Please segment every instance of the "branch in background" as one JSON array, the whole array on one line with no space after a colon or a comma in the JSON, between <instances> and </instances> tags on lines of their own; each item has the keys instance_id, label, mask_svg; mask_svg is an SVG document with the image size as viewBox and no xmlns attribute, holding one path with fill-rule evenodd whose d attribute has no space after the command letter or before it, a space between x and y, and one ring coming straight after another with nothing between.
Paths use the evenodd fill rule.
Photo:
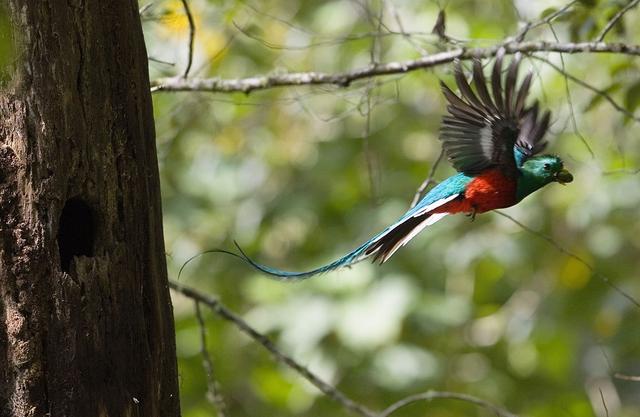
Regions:
<instances>
[{"instance_id":1,"label":"branch in background","mask_svg":"<svg viewBox=\"0 0 640 417\"><path fill-rule=\"evenodd\" d=\"M640 308L640 301L636 300L633 296L627 293L615 284L606 276L599 272L589 263L574 253L566 249L551 237L539 231L533 229L520 222L511 216L499 210L495 210L496 213L510 220L524 230L532 234L545 240L554 246L559 251L569 257L574 259L590 270L593 275L597 277L606 284L637 307Z\"/></svg>"},{"instance_id":2,"label":"branch in background","mask_svg":"<svg viewBox=\"0 0 640 417\"><path fill-rule=\"evenodd\" d=\"M240 33L248 38L258 42L269 49L294 51L299 50L306 50L318 47L339 45L348 42L357 41L369 38L380 37L403 36L401 32L392 31L381 33L368 32L346 36L321 40L319 41L297 46L296 45L278 44L269 41L253 34L248 30L239 25L236 21L232 21L232 24ZM423 32L406 32L407 36L416 35L426 36L430 34ZM314 36L321 36L312 33L310 34ZM302 30L295 27L292 27L297 30ZM284 24L291 25L290 23L286 23Z\"/></svg>"},{"instance_id":3,"label":"branch in background","mask_svg":"<svg viewBox=\"0 0 640 417\"><path fill-rule=\"evenodd\" d=\"M606 276L597 271L594 267L579 256L572 252L566 249L551 237L539 231L533 229L517 220L511 216L499 210L494 210L494 212L508 219L525 231L538 237L543 239L551 244L559 251L567 256L576 260L587 268L602 281L633 304L640 308L640 301L636 300L633 296L627 293L616 285ZM432 180L433 172L435 169L435 164L430 173L428 178L423 183L417 191L411 206L414 207L414 203L425 187L426 189L425 182L427 185L429 181L436 182ZM437 164L442 156L442 152L436 163Z\"/></svg>"},{"instance_id":4,"label":"branch in background","mask_svg":"<svg viewBox=\"0 0 640 417\"><path fill-rule=\"evenodd\" d=\"M256 330L252 327L240 317L220 303L216 298L206 295L174 281L170 281L169 285L171 289L184 295L189 298L205 305L222 318L234 324L237 328L270 352L276 361L294 370L328 397L341 404L345 409L365 417L376 417L376 413L364 406L350 399L341 391L329 384L287 355L280 351L270 339Z\"/></svg>"},{"instance_id":5,"label":"branch in background","mask_svg":"<svg viewBox=\"0 0 640 417\"><path fill-rule=\"evenodd\" d=\"M604 395L601 388L598 388L599 392L602 403L605 413L605 417L609 417L609 411L605 400Z\"/></svg>"},{"instance_id":6,"label":"branch in background","mask_svg":"<svg viewBox=\"0 0 640 417\"><path fill-rule=\"evenodd\" d=\"M364 152L370 188L370 200L375 205L378 199L377 184L375 173L374 164L375 153L371 149L371 116L374 106L372 106L372 93L376 87L376 83L373 78L368 80L367 85L363 93L362 102L365 108L364 114L365 122L363 136ZM370 65L374 66L378 65L381 52L381 46L380 35L382 34L384 6L384 2L379 8L377 16L376 17L370 7L366 7L365 9L370 25L375 28L376 35L371 39L370 54ZM372 6L366 2L365 6Z\"/></svg>"},{"instance_id":7,"label":"branch in background","mask_svg":"<svg viewBox=\"0 0 640 417\"><path fill-rule=\"evenodd\" d=\"M391 405L378 415L378 417L388 417L400 409L417 402L424 401L431 401L435 399L449 399L463 401L487 409L499 417L517 417L516 415L503 408L481 399L470 395L451 392L433 391L429 391L424 393L409 396Z\"/></svg>"},{"instance_id":8,"label":"branch in background","mask_svg":"<svg viewBox=\"0 0 640 417\"><path fill-rule=\"evenodd\" d=\"M640 174L640 168L635 168L637 169L620 169L607 171L603 171L602 174L606 176L611 175L625 174L628 175L635 175Z\"/></svg>"},{"instance_id":9,"label":"branch in background","mask_svg":"<svg viewBox=\"0 0 640 417\"><path fill-rule=\"evenodd\" d=\"M402 36L420 55L425 56L429 55L428 51L418 44L405 29L402 20L394 3L392 2L385 3L391 10L393 17ZM442 32L444 36L444 23L443 25Z\"/></svg>"},{"instance_id":10,"label":"branch in background","mask_svg":"<svg viewBox=\"0 0 640 417\"><path fill-rule=\"evenodd\" d=\"M535 22L526 22L525 26L517 33L513 39L517 42L521 42L525 39L527 34L533 29L537 28L543 25L552 23L555 19L565 14L578 0L573 0L565 5L560 9L542 19Z\"/></svg>"},{"instance_id":11,"label":"branch in background","mask_svg":"<svg viewBox=\"0 0 640 417\"><path fill-rule=\"evenodd\" d=\"M194 47L195 33L196 29L194 20L187 0L181 0L186 16L188 20L189 28L189 34L188 57L188 62L182 77L184 80L188 77L193 61Z\"/></svg>"},{"instance_id":12,"label":"branch in background","mask_svg":"<svg viewBox=\"0 0 640 417\"><path fill-rule=\"evenodd\" d=\"M270 339L256 330L241 318L222 304L215 298L173 281L169 281L169 287L179 293L194 301L196 310L196 315L200 328L203 357L210 359L203 361L209 375L212 367L210 358L206 350L206 342L204 332L205 324L199 307L201 302L222 318L230 322L243 332L270 352L276 361L292 369L330 398L341 404L344 408L353 413L366 417L388 417L400 409L418 401L430 401L436 399L451 399L466 402L486 409L494 413L499 417L518 417L503 408L482 399L466 394L451 392L433 391L409 396L391 405L381 412L377 412L369 409L365 406L350 399L338 389L326 382L290 357L279 350ZM217 404L219 416L224 416L224 408Z\"/></svg>"},{"instance_id":13,"label":"branch in background","mask_svg":"<svg viewBox=\"0 0 640 417\"><path fill-rule=\"evenodd\" d=\"M449 63L456 59L467 60L475 58L486 58L494 56L500 48L504 47L507 54L541 52L572 53L611 53L640 56L640 45L629 45L622 43L607 43L593 42L569 43L538 41L529 41L525 42L512 42L484 48L459 48L411 60L374 65L339 73L308 72L266 75L237 79L207 78L193 79L186 79L182 77L164 78L158 79L152 82L152 91L187 91L220 92L224 93L237 92L249 93L255 90L261 90L285 86L330 85L341 87L348 87L353 81L379 76L406 73L420 69L430 68Z\"/></svg>"},{"instance_id":14,"label":"branch in background","mask_svg":"<svg viewBox=\"0 0 640 417\"><path fill-rule=\"evenodd\" d=\"M637 6L640 2L640 0L634 0L629 2L626 6L616 13L603 29L596 39L596 42L602 42L607 34L615 25L628 11Z\"/></svg>"},{"instance_id":15,"label":"branch in background","mask_svg":"<svg viewBox=\"0 0 640 417\"><path fill-rule=\"evenodd\" d=\"M570 112L570 118L575 135L579 138L584 145L593 159L595 155L591 147L586 139L579 129L575 114L573 102L569 86L569 82L566 76L564 76L565 91ZM559 39L553 26L550 22L548 26L556 41L559 42ZM562 53L559 54L561 65L563 71L563 75L566 73L565 68L565 64L564 57Z\"/></svg>"},{"instance_id":16,"label":"branch in background","mask_svg":"<svg viewBox=\"0 0 640 417\"><path fill-rule=\"evenodd\" d=\"M637 382L640 382L640 376L636 376L623 374L619 373L615 373L614 376L614 378L622 380Z\"/></svg>"},{"instance_id":17,"label":"branch in background","mask_svg":"<svg viewBox=\"0 0 640 417\"><path fill-rule=\"evenodd\" d=\"M138 12L141 17L152 7L155 5L153 4L155 3L151 2L144 5L139 8Z\"/></svg>"},{"instance_id":18,"label":"branch in background","mask_svg":"<svg viewBox=\"0 0 640 417\"><path fill-rule=\"evenodd\" d=\"M148 60L152 62L154 62L169 66L175 66L175 63L159 59L152 56L148 56Z\"/></svg>"},{"instance_id":19,"label":"branch in background","mask_svg":"<svg viewBox=\"0 0 640 417\"><path fill-rule=\"evenodd\" d=\"M619 104L605 91L601 90L574 76L545 58L537 56L532 56L532 58L545 63L568 79L600 96L608 102L618 111L622 113L626 116L640 123L640 116L637 116L633 113Z\"/></svg>"},{"instance_id":20,"label":"branch in background","mask_svg":"<svg viewBox=\"0 0 640 417\"><path fill-rule=\"evenodd\" d=\"M444 149L442 149L437 159L431 168L427 178L423 182L418 188L410 205L410 209L411 208L415 207L422 197L424 192L429 186L431 183L435 183L434 178L437 168L442 160L444 156Z\"/></svg>"},{"instance_id":21,"label":"branch in background","mask_svg":"<svg viewBox=\"0 0 640 417\"><path fill-rule=\"evenodd\" d=\"M195 315L200 329L201 354L203 362L203 366L205 370L207 378L207 398L215 408L219 417L226 417L226 405L220 392L218 384L214 377L213 363L207 348L206 333L206 326L200 307L200 301L194 300Z\"/></svg>"}]
</instances>

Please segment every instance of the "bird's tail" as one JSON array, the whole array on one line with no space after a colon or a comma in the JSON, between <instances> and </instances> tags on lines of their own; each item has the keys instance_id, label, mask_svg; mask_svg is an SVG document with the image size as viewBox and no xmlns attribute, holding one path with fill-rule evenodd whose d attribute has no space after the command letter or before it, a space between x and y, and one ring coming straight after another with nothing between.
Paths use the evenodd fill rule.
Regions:
<instances>
[{"instance_id":1,"label":"bird's tail","mask_svg":"<svg viewBox=\"0 0 640 417\"><path fill-rule=\"evenodd\" d=\"M236 242L234 242L240 254L232 254L245 261L254 268L280 280L287 281L293 281L302 280L341 268L351 266L365 259L370 258L375 262L377 261L381 264L387 261L396 251L407 243L427 226L433 224L449 213L437 213L429 212L417 214L410 211L397 222L344 256L330 263L312 270L300 272L285 271L270 267L256 262L247 255Z\"/></svg>"}]
</instances>

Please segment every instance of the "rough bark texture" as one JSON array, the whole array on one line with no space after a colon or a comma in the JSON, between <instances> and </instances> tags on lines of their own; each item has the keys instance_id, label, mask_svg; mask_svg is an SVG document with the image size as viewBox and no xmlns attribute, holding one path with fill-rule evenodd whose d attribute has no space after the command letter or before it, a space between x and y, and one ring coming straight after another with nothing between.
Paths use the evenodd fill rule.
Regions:
<instances>
[{"instance_id":1,"label":"rough bark texture","mask_svg":"<svg viewBox=\"0 0 640 417\"><path fill-rule=\"evenodd\" d=\"M178 416L179 409L173 321L167 281L162 230L159 185L146 55L136 2L132 0L8 0L21 55L15 88L0 95L0 416Z\"/></svg>"}]
</instances>

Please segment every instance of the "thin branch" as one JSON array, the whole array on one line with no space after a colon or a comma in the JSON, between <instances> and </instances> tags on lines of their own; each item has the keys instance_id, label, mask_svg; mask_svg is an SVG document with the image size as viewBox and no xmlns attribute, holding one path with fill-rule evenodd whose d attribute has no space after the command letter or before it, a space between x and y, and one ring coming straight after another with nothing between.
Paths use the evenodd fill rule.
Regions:
<instances>
[{"instance_id":1,"label":"thin branch","mask_svg":"<svg viewBox=\"0 0 640 417\"><path fill-rule=\"evenodd\" d=\"M387 417L399 410L413 403L421 401L430 401L436 399L451 399L466 402L486 409L493 412L499 417L518 417L505 409L487 401L467 394L441 391L430 391L409 396L394 403L380 412L376 412L352 400L339 390L329 384L287 355L279 350L270 339L256 330L240 317L226 307L217 299L174 281L169 280L169 287L173 290L194 301L195 305L196 316L201 330L201 338L203 358L207 358L204 362L205 370L211 375L212 364L206 349L206 340L204 330L205 326L200 307L201 302L222 318L232 323L240 330L271 353L276 361L285 365L296 371L301 376L319 389L325 395L339 403L350 412L366 417ZM224 405L217 404L219 415L224 417Z\"/></svg>"},{"instance_id":2,"label":"thin branch","mask_svg":"<svg viewBox=\"0 0 640 417\"><path fill-rule=\"evenodd\" d=\"M614 376L614 378L622 380L637 382L640 382L640 376L628 375L620 373L615 373Z\"/></svg>"},{"instance_id":3,"label":"thin branch","mask_svg":"<svg viewBox=\"0 0 640 417\"><path fill-rule=\"evenodd\" d=\"M363 94L363 99L365 107L365 123L363 135L364 151L368 176L369 180L371 201L375 203L378 199L373 160L374 154L371 148L371 114L373 110L371 95L375 88L375 79L369 79ZM380 58L382 46L380 36L382 32L384 5L384 0L380 6L376 17L367 2L366 13L371 25L375 27L376 36L372 37L370 49L370 65L375 67L378 63Z\"/></svg>"},{"instance_id":4,"label":"thin branch","mask_svg":"<svg viewBox=\"0 0 640 417\"><path fill-rule=\"evenodd\" d=\"M409 396L393 404L380 413L377 417L388 417L400 409L416 402L425 401L431 401L435 399L449 399L462 401L473 404L488 410L500 417L517 417L516 415L503 408L482 399L466 394L451 392L433 391L429 391L424 393Z\"/></svg>"},{"instance_id":5,"label":"thin branch","mask_svg":"<svg viewBox=\"0 0 640 417\"><path fill-rule=\"evenodd\" d=\"M532 56L532 58L543 62L561 74L568 79L600 96L614 107L618 111L622 113L626 116L640 123L640 116L637 116L616 102L606 91L598 89L577 77L571 74L545 58L537 56Z\"/></svg>"},{"instance_id":6,"label":"thin branch","mask_svg":"<svg viewBox=\"0 0 640 417\"><path fill-rule=\"evenodd\" d=\"M640 174L640 168L635 168L637 169L620 169L607 171L603 171L601 174L605 176L622 174L631 175L635 175Z\"/></svg>"},{"instance_id":7,"label":"thin branch","mask_svg":"<svg viewBox=\"0 0 640 417\"><path fill-rule=\"evenodd\" d=\"M175 63L159 59L152 56L148 56L148 60L154 62L159 63L165 65L171 66L175 66Z\"/></svg>"},{"instance_id":8,"label":"thin branch","mask_svg":"<svg viewBox=\"0 0 640 417\"><path fill-rule=\"evenodd\" d=\"M609 417L609 412L604 396L601 388L598 388L600 395L603 407L605 412L605 416L608 417Z\"/></svg>"},{"instance_id":9,"label":"thin branch","mask_svg":"<svg viewBox=\"0 0 640 417\"><path fill-rule=\"evenodd\" d=\"M410 34L406 32L400 16L396 7L395 6L394 2L391 1L386 4L390 9L394 19L403 38L412 46L423 56L428 55L428 51L421 46L412 38Z\"/></svg>"},{"instance_id":10,"label":"thin branch","mask_svg":"<svg viewBox=\"0 0 640 417\"><path fill-rule=\"evenodd\" d=\"M200 301L194 300L195 314L200 330L201 354L203 362L203 366L205 370L207 378L207 397L212 404L214 406L219 417L226 417L226 405L220 392L218 384L214 377L214 369L212 360L207 349L206 332L206 326L200 307Z\"/></svg>"},{"instance_id":11,"label":"thin branch","mask_svg":"<svg viewBox=\"0 0 640 417\"><path fill-rule=\"evenodd\" d=\"M572 125L574 132L579 138L587 149L592 158L596 157L591 147L586 139L579 129L575 114L573 102L570 89L569 88L569 82L566 76L564 56L561 52L559 55L561 64L562 72L564 76L565 86L565 90L570 112L570 117ZM548 25L556 41L559 42L559 39L553 26L550 22Z\"/></svg>"},{"instance_id":12,"label":"thin branch","mask_svg":"<svg viewBox=\"0 0 640 417\"><path fill-rule=\"evenodd\" d=\"M284 25L289 28L301 33L313 36L317 36L316 33L306 28L297 25L277 15L266 12L249 3L250 2L241 1L240 3L245 7L254 13L259 16L259 20L263 20L265 18L275 21Z\"/></svg>"},{"instance_id":13,"label":"thin branch","mask_svg":"<svg viewBox=\"0 0 640 417\"><path fill-rule=\"evenodd\" d=\"M366 109L364 115L365 119L365 123L363 135L364 152L370 189L370 195L371 201L375 204L378 199L377 185L374 166L374 154L371 148L370 140L371 130L371 115L373 108L371 101L371 94L374 87L370 81L367 86L364 93L364 104Z\"/></svg>"},{"instance_id":14,"label":"thin branch","mask_svg":"<svg viewBox=\"0 0 640 417\"><path fill-rule=\"evenodd\" d=\"M141 17L143 17L143 15L155 5L154 2L150 2L144 5L139 8L138 12Z\"/></svg>"},{"instance_id":15,"label":"thin branch","mask_svg":"<svg viewBox=\"0 0 640 417\"><path fill-rule=\"evenodd\" d=\"M614 15L603 29L596 39L596 42L602 42L606 35L627 12L638 5L640 2L640 0L632 0L623 8Z\"/></svg>"},{"instance_id":16,"label":"thin branch","mask_svg":"<svg viewBox=\"0 0 640 417\"><path fill-rule=\"evenodd\" d=\"M424 180L417 190L410 205L410 209L411 208L415 207L422 197L424 191L428 188L430 184L434 182L434 178L436 170L443 158L444 154L444 149L442 149L437 159L431 168L427 178Z\"/></svg>"},{"instance_id":17,"label":"thin branch","mask_svg":"<svg viewBox=\"0 0 640 417\"><path fill-rule=\"evenodd\" d=\"M615 284L606 276L599 272L589 263L574 253L566 249L558 243L551 237L539 231L532 229L509 215L499 210L495 210L496 213L510 220L524 230L550 243L560 252L569 257L574 259L590 270L593 275L597 277L606 284L637 307L640 308L640 301L636 300L633 296L627 293Z\"/></svg>"},{"instance_id":18,"label":"thin branch","mask_svg":"<svg viewBox=\"0 0 640 417\"><path fill-rule=\"evenodd\" d=\"M500 210L494 210L494 212L510 220L525 231L538 237L550 243L560 252L567 256L576 260L590 270L593 275L597 277L603 282L638 308L640 308L640 301L636 300L634 297L623 290L615 284L606 276L599 272L589 263L574 253L566 249L558 243L551 237L539 231L533 229ZM419 195L418 191L415 195ZM416 197L414 195L414 202ZM414 206L412 202L412 207Z\"/></svg>"},{"instance_id":19,"label":"thin branch","mask_svg":"<svg viewBox=\"0 0 640 417\"><path fill-rule=\"evenodd\" d=\"M232 21L232 25L243 35L250 39L257 41L267 48L277 50L292 50L290 51L306 50L319 47L325 47L339 45L349 42L358 41L374 37L384 38L398 36L404 36L405 34L399 32L393 31L377 33L375 32L366 32L352 35L333 38L325 37L318 35L313 35L317 38L323 39L318 41L309 43L305 45L287 45L274 43L253 34L246 29L239 25L236 21ZM426 32L407 32L406 35L423 36L431 36Z\"/></svg>"},{"instance_id":20,"label":"thin branch","mask_svg":"<svg viewBox=\"0 0 640 417\"><path fill-rule=\"evenodd\" d=\"M188 20L189 28L189 43L188 47L189 49L188 60L187 65L183 74L182 78L186 80L190 72L193 60L195 35L196 29L194 20L187 0L181 0L186 16Z\"/></svg>"},{"instance_id":21,"label":"thin branch","mask_svg":"<svg viewBox=\"0 0 640 417\"><path fill-rule=\"evenodd\" d=\"M322 379L305 367L297 362L292 358L279 350L270 339L256 330L252 327L240 317L223 305L220 301L213 297L206 295L174 281L169 281L169 288L207 306L223 319L231 322L241 331L268 350L277 362L284 364L294 370L328 397L339 403L348 410L356 414L366 417L376 417L376 413L364 406L348 398L345 394Z\"/></svg>"},{"instance_id":22,"label":"thin branch","mask_svg":"<svg viewBox=\"0 0 640 417\"><path fill-rule=\"evenodd\" d=\"M531 30L546 24L550 24L554 20L559 17L566 13L578 0L573 0L561 8L542 19L535 22L526 22L525 26L514 36L513 40L520 42L524 41L527 35Z\"/></svg>"},{"instance_id":23,"label":"thin branch","mask_svg":"<svg viewBox=\"0 0 640 417\"><path fill-rule=\"evenodd\" d=\"M494 56L500 48L504 47L507 54L542 52L573 53L611 53L640 56L640 45L629 45L622 43L600 43L596 42L568 43L541 41L528 41L526 42L514 42L483 48L459 48L411 60L385 63L372 66L363 67L344 72L333 73L309 72L263 75L238 79L207 78L193 79L186 79L182 77L156 79L152 84L152 91L195 91L228 93L233 92L240 92L249 93L255 90L261 90L285 86L326 85L332 85L345 88L355 81L372 77L396 74L402 74L421 69L430 68L449 63L456 59L467 60L475 58L486 58Z\"/></svg>"},{"instance_id":24,"label":"thin branch","mask_svg":"<svg viewBox=\"0 0 640 417\"><path fill-rule=\"evenodd\" d=\"M525 231L534 235L552 244L557 250L565 255L574 259L590 270L592 274L597 277L606 284L637 307L640 308L640 301L636 300L633 296L627 293L611 281L608 277L597 271L594 267L579 256L566 249L558 243L551 237L539 231L533 229L517 220L513 217L499 210L494 210L494 212L510 220ZM424 183L423 183L414 197L414 201L420 193L420 188L423 188ZM426 184L429 180L428 178L425 182ZM412 202L412 207L415 206Z\"/></svg>"}]
</instances>

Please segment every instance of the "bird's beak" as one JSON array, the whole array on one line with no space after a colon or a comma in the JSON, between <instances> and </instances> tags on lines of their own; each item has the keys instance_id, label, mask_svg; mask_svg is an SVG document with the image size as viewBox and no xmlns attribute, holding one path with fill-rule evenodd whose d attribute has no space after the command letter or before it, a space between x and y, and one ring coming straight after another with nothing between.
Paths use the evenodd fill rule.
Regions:
<instances>
[{"instance_id":1,"label":"bird's beak","mask_svg":"<svg viewBox=\"0 0 640 417\"><path fill-rule=\"evenodd\" d=\"M563 169L557 173L554 180L559 183L565 185L563 184L569 183L573 181L573 176L568 170L564 169Z\"/></svg>"}]
</instances>

